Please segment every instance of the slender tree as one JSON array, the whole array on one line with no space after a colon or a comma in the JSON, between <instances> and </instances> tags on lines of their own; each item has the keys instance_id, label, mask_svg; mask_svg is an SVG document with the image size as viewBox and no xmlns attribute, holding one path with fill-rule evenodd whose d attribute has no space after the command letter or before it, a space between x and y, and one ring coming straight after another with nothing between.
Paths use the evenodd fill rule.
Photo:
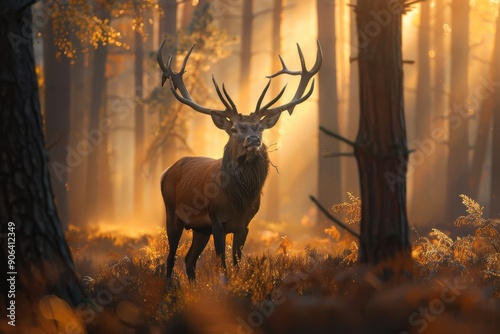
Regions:
<instances>
[{"instance_id":1,"label":"slender tree","mask_svg":"<svg viewBox=\"0 0 500 334\"><path fill-rule=\"evenodd\" d=\"M87 223L96 221L99 216L101 217L106 213L99 210L104 207L111 208L109 197L102 193L112 191L109 186L104 185L110 181L105 170L109 167L107 164L107 135L101 128L101 120L104 118L103 107L105 99L106 83L106 64L108 56L108 45L102 45L95 50L93 59L92 80L90 102L90 114L88 128L88 139L89 151L87 167L87 184L85 196L85 204L87 216ZM103 20L109 20L111 16L109 9L104 5L100 3L96 3L96 14ZM106 198L107 205L100 204L102 198Z\"/></svg>"},{"instance_id":2,"label":"slender tree","mask_svg":"<svg viewBox=\"0 0 500 334\"><path fill-rule=\"evenodd\" d=\"M177 51L176 35L177 33L177 0L161 0L161 6L164 12L163 16L160 21L160 39L158 42L158 46L164 38L167 37L173 40L166 45L166 55L172 54L175 55Z\"/></svg>"},{"instance_id":3,"label":"slender tree","mask_svg":"<svg viewBox=\"0 0 500 334\"><path fill-rule=\"evenodd\" d=\"M356 135L357 129L359 125L359 80L358 61L351 61L349 69L349 98L347 112L347 125L346 136L353 139ZM342 159L342 169L344 177L344 188L346 192L351 192L359 196L359 191L360 191L357 171L357 167L355 159L349 158ZM354 11L351 11L350 16L350 58L355 58L358 52L358 46L356 24L356 16ZM351 5L356 5L358 1L353 1ZM346 147L341 150L346 150Z\"/></svg>"},{"instance_id":4,"label":"slender tree","mask_svg":"<svg viewBox=\"0 0 500 334\"><path fill-rule=\"evenodd\" d=\"M420 4L421 8L420 13L420 24L418 32L418 72L415 113L415 131L416 143L426 143L430 140L431 128L431 92L430 61L428 53L430 48L430 6L428 1L422 1ZM415 154L419 156L418 165L414 166L413 181L413 191L411 211L411 215L415 224L420 226L427 223L430 219L431 207L433 202L430 198L434 182L433 163L435 156L424 150L418 146Z\"/></svg>"},{"instance_id":5,"label":"slender tree","mask_svg":"<svg viewBox=\"0 0 500 334\"><path fill-rule=\"evenodd\" d=\"M140 31L137 28L134 34L135 44L134 72L135 88L135 96L136 100L135 109L135 153L134 188L134 214L136 215L140 214L143 209L144 201L144 179L142 169L143 171L144 154L145 128L144 109L142 104L140 101L143 97L143 50L143 37Z\"/></svg>"},{"instance_id":6,"label":"slender tree","mask_svg":"<svg viewBox=\"0 0 500 334\"><path fill-rule=\"evenodd\" d=\"M500 95L497 91L494 95L493 120L492 148L491 152L492 156L492 181L490 201L490 217L495 218L499 218L500 212L500 153ZM496 24L496 33L494 53L493 57L494 61L492 65L494 70L492 76L493 82L498 83L500 80L500 17L497 17ZM499 11L500 9L500 3L499 5Z\"/></svg>"},{"instance_id":7,"label":"slender tree","mask_svg":"<svg viewBox=\"0 0 500 334\"><path fill-rule=\"evenodd\" d=\"M374 264L400 254L409 259L410 248L406 207L406 167L408 156L404 110L402 54L402 17L404 2L392 2L400 6L388 8L386 0L359 0L356 9L359 53L358 54L360 93L360 119L359 128L354 148L354 152L358 163L362 203L361 207L360 246L360 262ZM374 23L372 15L374 13L385 13L386 24L379 25L378 34L373 34L369 27Z\"/></svg>"},{"instance_id":8,"label":"slender tree","mask_svg":"<svg viewBox=\"0 0 500 334\"><path fill-rule=\"evenodd\" d=\"M15 246L7 247L7 238L3 237L0 258L3 273L14 272L16 288L16 325L46 325L53 326L55 319L46 319L37 311L46 296L55 295L64 300L72 307L78 306L85 298L74 270L73 262L67 246L55 206L49 178L48 154L44 142L32 43L32 37L26 34L27 28L31 20L31 1L10 1L0 4L0 74L1 78L0 83L0 226L2 237L14 232ZM0 305L7 305L7 289L2 289ZM15 263L8 263L8 249L15 250ZM25 328L30 333L31 328Z\"/></svg>"},{"instance_id":9,"label":"slender tree","mask_svg":"<svg viewBox=\"0 0 500 334\"><path fill-rule=\"evenodd\" d=\"M492 94L482 101L481 108L479 112L479 121L478 121L470 172L469 177L469 187L470 189L469 196L476 199L480 192L480 187L489 147L493 111L495 95ZM494 67L493 63L496 60L492 59L492 64L491 75L494 76ZM494 51L493 57L497 56Z\"/></svg>"},{"instance_id":10,"label":"slender tree","mask_svg":"<svg viewBox=\"0 0 500 334\"><path fill-rule=\"evenodd\" d=\"M338 115L337 86L335 32L335 0L317 0L318 32L318 38L322 46L324 57L322 68L319 74L319 124L335 132L338 132ZM326 136L320 135L318 151L319 158L318 165L318 195L320 202L330 206L341 201L340 159L336 158L326 158L322 156L327 152L339 152L339 145L338 141L333 141ZM325 223L327 219L323 214L319 213L317 226L321 232L326 227Z\"/></svg>"},{"instance_id":11,"label":"slender tree","mask_svg":"<svg viewBox=\"0 0 500 334\"><path fill-rule=\"evenodd\" d=\"M467 108L464 104L468 95L468 60L469 48L468 44L469 24L469 0L453 0L451 5L452 19L451 63L450 78L450 93L448 121L448 146L447 187L446 203L447 211L447 221L451 223L463 210L463 207L459 199L459 194L469 194L468 179L469 163L468 159L469 149Z\"/></svg>"},{"instance_id":12,"label":"slender tree","mask_svg":"<svg viewBox=\"0 0 500 334\"><path fill-rule=\"evenodd\" d=\"M445 11L447 4L443 1L435 1L434 12L433 42L435 55L433 59L434 61L432 82L433 90L433 100L432 129L438 131L444 132L446 125L443 116L446 110L445 73L446 68L445 64L446 52L444 43L445 41ZM433 213L435 221L440 222L444 221L446 213L443 209L446 205L446 178L441 176L446 174L447 149L443 142L436 138L435 142L434 165L434 174L440 176L432 180L435 182L432 190ZM423 196L423 194L414 194L418 196Z\"/></svg>"},{"instance_id":13,"label":"slender tree","mask_svg":"<svg viewBox=\"0 0 500 334\"><path fill-rule=\"evenodd\" d=\"M496 112L496 105L495 101L497 93L489 91L494 87L483 87L484 91L477 91L476 95L482 102L480 110L478 113L479 117L475 139L474 148L472 157L471 168L469 179L470 197L475 198L479 195L481 182L485 168L486 160L491 148L490 144L492 123L494 128L493 112ZM498 17L497 19L497 26L495 34L495 41L491 59L489 76L493 82L498 81L500 77L496 71L500 64L498 59L500 52L500 35L498 25ZM497 195L491 194L492 200ZM491 211L494 211L494 206L491 206Z\"/></svg>"},{"instance_id":14,"label":"slender tree","mask_svg":"<svg viewBox=\"0 0 500 334\"><path fill-rule=\"evenodd\" d=\"M165 36L169 41L163 55L165 60L169 54L176 55L177 53L177 5L178 7L177 0L161 0L162 7L164 12L164 16L160 22L160 39L157 44L159 45ZM175 138L170 138L170 145L163 145L162 150L162 155L163 159L160 160L160 170L164 169L175 161L174 156L177 144ZM164 118L170 107L171 106L165 105L164 109L159 114L159 123L163 122ZM172 67L175 68L175 56L172 61Z\"/></svg>"},{"instance_id":15,"label":"slender tree","mask_svg":"<svg viewBox=\"0 0 500 334\"><path fill-rule=\"evenodd\" d=\"M72 164L72 169L68 170L67 177L68 189L67 187L68 203L68 215L71 219L71 223L77 226L84 226L86 218L85 199L85 192L87 176L87 159L81 156L75 148L78 148L86 139L81 129L86 129L88 125L89 99L88 99L90 87L85 83L89 81L89 72L85 60L86 55L77 50L75 64L71 66L71 113L70 117L71 123L69 146L72 148L71 155L68 150L67 162Z\"/></svg>"},{"instance_id":16,"label":"slender tree","mask_svg":"<svg viewBox=\"0 0 500 334\"><path fill-rule=\"evenodd\" d=\"M242 22L241 41L241 50L240 73L239 85L240 89L240 103L249 103L249 94L250 90L248 86L248 81L250 76L251 70L251 61L252 39L253 13L253 0L243 0Z\"/></svg>"},{"instance_id":17,"label":"slender tree","mask_svg":"<svg viewBox=\"0 0 500 334\"><path fill-rule=\"evenodd\" d=\"M276 73L281 69L281 65L278 56L276 55L281 54L281 30L283 10L283 0L273 0L272 19L271 46L271 69L270 73ZM280 221L280 178L274 173L274 169L271 169L270 175L266 183L264 193L266 194L265 198L267 207L266 214L266 218L271 221ZM272 144L278 144L280 139L279 124L268 133L268 141ZM280 81L280 76L273 79L272 91L270 96L275 96L279 93ZM279 150L271 153L270 159L272 160L273 164L279 166Z\"/></svg>"},{"instance_id":18,"label":"slender tree","mask_svg":"<svg viewBox=\"0 0 500 334\"><path fill-rule=\"evenodd\" d=\"M192 3L184 2L182 13L180 19L180 25L182 29L187 29L190 24L196 7L191 4ZM198 4L199 6L199 1Z\"/></svg>"}]
</instances>

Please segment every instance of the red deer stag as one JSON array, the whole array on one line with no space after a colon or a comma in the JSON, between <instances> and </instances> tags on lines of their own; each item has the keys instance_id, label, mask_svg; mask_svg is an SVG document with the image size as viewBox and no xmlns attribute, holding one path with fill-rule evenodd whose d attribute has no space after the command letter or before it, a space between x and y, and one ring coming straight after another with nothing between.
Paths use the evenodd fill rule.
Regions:
<instances>
[{"instance_id":1,"label":"red deer stag","mask_svg":"<svg viewBox=\"0 0 500 334\"><path fill-rule=\"evenodd\" d=\"M161 189L167 213L166 227L169 245L169 253L167 259L167 280L171 279L177 248L183 229L193 229L193 240L185 259L187 274L190 279L195 279L195 268L198 257L206 246L211 234L213 234L216 253L221 260L223 269L226 270L225 255L226 234L233 233L232 259L236 265L241 256L242 248L247 237L249 223L259 209L261 191L268 173L269 163L266 147L262 142L262 131L271 128L277 123L281 113L286 110L291 114L295 106L307 100L314 90L314 78L309 90L303 95L310 80L319 70L322 62L322 54L319 42L315 64L311 70L307 70L300 46L297 44L302 70L292 71L287 68L281 57L282 69L269 77L269 81L259 98L254 112L248 115L241 115L222 84L222 92L214 78L212 78L217 94L226 109L216 110L202 106L193 101L183 81L186 64L193 49L194 44L184 58L180 72L174 72L171 67L173 56L169 56L166 66L162 58L163 40L157 54L158 63L163 72L162 85L170 78L170 88L174 96L182 103L201 113L210 115L215 125L226 132L229 136L222 158L217 160L205 157L184 157L176 162L164 172L161 178ZM271 108L281 97L285 91L286 85L275 98L261 108L262 103L272 78L282 74L300 75L300 81L296 92L291 101L283 105Z\"/></svg>"}]
</instances>

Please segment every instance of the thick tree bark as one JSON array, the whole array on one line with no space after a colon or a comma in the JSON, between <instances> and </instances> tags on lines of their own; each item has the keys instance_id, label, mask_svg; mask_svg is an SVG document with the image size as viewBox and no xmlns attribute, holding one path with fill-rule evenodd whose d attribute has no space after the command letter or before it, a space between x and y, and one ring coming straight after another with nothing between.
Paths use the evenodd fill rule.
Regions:
<instances>
[{"instance_id":1,"label":"thick tree bark","mask_svg":"<svg viewBox=\"0 0 500 334\"><path fill-rule=\"evenodd\" d=\"M446 197L447 201L447 223L451 225L456 217L458 217L463 211L463 206L459 198L460 194L469 194L468 180L469 164L468 114L467 107L464 103L468 95L468 60L469 48L468 44L469 24L469 0L453 0L451 5L452 13L452 28L451 55L450 102L449 100L450 111L448 117L448 148L449 150L447 172L447 193Z\"/></svg>"},{"instance_id":2,"label":"thick tree bark","mask_svg":"<svg viewBox=\"0 0 500 334\"><path fill-rule=\"evenodd\" d=\"M402 8L388 8L386 0L359 0L356 8L359 49L358 59L359 65L360 99L360 123L355 148L355 155L358 163L362 201L361 212L362 216L361 223L360 262L374 264L401 255L406 259L410 258L410 245L408 235L408 223L406 209L406 168L408 157L404 111L402 55L402 33L401 18ZM373 23L372 12L385 14L387 24L378 25L377 34L369 28Z\"/></svg>"},{"instance_id":3,"label":"thick tree bark","mask_svg":"<svg viewBox=\"0 0 500 334\"><path fill-rule=\"evenodd\" d=\"M337 89L335 23L335 4L334 0L317 0L318 32L318 38L322 46L324 57L322 68L319 74L319 124L336 133L338 132L338 112ZM339 144L337 140L333 140L329 137L320 134L319 138L318 157L318 193L319 201L330 207L335 203L341 203L340 159L336 158L326 158L322 156L326 153L333 152L339 152ZM325 224L328 220L322 213L318 213L318 220L317 227L321 233L328 226Z\"/></svg>"},{"instance_id":4,"label":"thick tree bark","mask_svg":"<svg viewBox=\"0 0 500 334\"><path fill-rule=\"evenodd\" d=\"M54 36L52 30L52 19L49 19L46 29L44 41L44 64L45 86L45 119L46 139L49 153L51 182L56 201L60 219L64 229L67 229L68 219L68 205L67 178L69 169L67 163L67 147L69 144L70 120L70 98L71 94L70 75L70 61L66 56L61 55L60 59L56 59L56 52L58 47L55 45Z\"/></svg>"},{"instance_id":5,"label":"thick tree bark","mask_svg":"<svg viewBox=\"0 0 500 334\"><path fill-rule=\"evenodd\" d=\"M84 296L75 273L71 256L67 246L55 206L49 176L48 154L44 142L31 36L26 36L26 26L31 20L31 11L29 7L22 10L0 10L0 106L0 232L3 237L1 245L0 258L3 273L18 272L10 276L16 276L16 324L40 325L55 320L43 319L38 308L43 297L54 294L67 301L72 308L83 302ZM15 225L15 263L8 267L7 234L13 231L7 228L10 221ZM2 290L0 304L4 310L7 301L7 290Z\"/></svg>"},{"instance_id":6,"label":"thick tree bark","mask_svg":"<svg viewBox=\"0 0 500 334\"><path fill-rule=\"evenodd\" d=\"M242 22L241 43L240 73L239 83L240 91L240 104L249 104L249 94L250 90L248 86L248 81L250 77L252 41L253 10L253 0L243 0Z\"/></svg>"}]
</instances>

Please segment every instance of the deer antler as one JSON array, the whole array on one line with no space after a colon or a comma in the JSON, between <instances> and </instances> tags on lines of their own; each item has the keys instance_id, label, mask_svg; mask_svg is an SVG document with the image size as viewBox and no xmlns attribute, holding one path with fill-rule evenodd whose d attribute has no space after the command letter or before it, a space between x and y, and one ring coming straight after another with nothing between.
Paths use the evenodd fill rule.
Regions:
<instances>
[{"instance_id":1,"label":"deer antler","mask_svg":"<svg viewBox=\"0 0 500 334\"><path fill-rule=\"evenodd\" d=\"M285 111L287 109L290 115L291 115L295 106L303 102L309 98L314 89L314 78L307 93L303 95L306 88L310 80L319 70L322 64L322 59L323 59L321 46L318 40L317 45L317 52L315 64L310 70L307 69L302 51L298 43L297 46L299 56L301 64L301 71L293 71L287 68L287 67L280 55L279 58L282 65L282 70L266 77L270 79L259 98L255 112L260 118L268 114ZM269 108L280 99L286 89L286 85L274 99L261 108L260 106L269 87L271 79L282 74L294 75L300 75L301 77L297 90L291 101L283 105L272 108Z\"/></svg>"},{"instance_id":2,"label":"deer antler","mask_svg":"<svg viewBox=\"0 0 500 334\"><path fill-rule=\"evenodd\" d=\"M162 56L162 52L166 39L164 39L160 45L157 54L157 60L159 65L163 72L162 77L162 87L166 80L170 78L170 88L174 96L182 103L201 113L210 115L211 113L215 112L227 117L237 114L237 110L235 105L226 90L224 84L222 88L224 96L222 94L217 83L213 76L212 78L217 94L226 108L225 110L219 110L205 107L198 104L191 97L186 87L182 77L185 72L185 68L188 60L196 44L191 47L184 59L181 68L178 72L174 72L171 67L172 65L173 55L169 55L167 65L164 64Z\"/></svg>"}]
</instances>

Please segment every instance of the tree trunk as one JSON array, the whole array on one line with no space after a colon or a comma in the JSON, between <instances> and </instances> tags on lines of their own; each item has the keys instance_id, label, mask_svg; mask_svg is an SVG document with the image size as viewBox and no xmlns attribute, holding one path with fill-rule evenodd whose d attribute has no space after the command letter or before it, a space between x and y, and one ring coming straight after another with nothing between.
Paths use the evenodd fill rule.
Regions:
<instances>
[{"instance_id":1,"label":"tree trunk","mask_svg":"<svg viewBox=\"0 0 500 334\"><path fill-rule=\"evenodd\" d=\"M162 7L164 12L164 15L160 22L160 39L158 42L158 46L165 37L172 39L171 43L167 43L163 56L167 56L170 54L176 55L177 51L177 45L176 41L177 31L177 0L161 0Z\"/></svg>"},{"instance_id":2,"label":"tree trunk","mask_svg":"<svg viewBox=\"0 0 500 334\"><path fill-rule=\"evenodd\" d=\"M283 0L274 0L273 3L271 40L271 69L270 73L275 73L281 69L281 66L278 55L281 54L281 30L283 6ZM267 188L262 192L267 195L263 198L266 199L266 219L270 221L277 222L280 220L280 178L272 168L265 186ZM280 135L279 130L280 128L279 123L273 129L269 130L268 139L270 144L275 144L277 145L270 150L279 149ZM277 96L280 88L280 76L274 78L270 96ZM274 165L279 166L280 162L279 155L279 151L274 151L271 155L270 159Z\"/></svg>"},{"instance_id":3,"label":"tree trunk","mask_svg":"<svg viewBox=\"0 0 500 334\"><path fill-rule=\"evenodd\" d=\"M88 161L83 155L78 152L87 139L84 135L84 129L88 128L90 86L85 83L90 82L88 67L85 60L88 55L78 52L75 64L71 66L71 111L70 150L68 150L68 155L67 160L71 170L68 171L67 179L68 185L68 214L70 218L70 223L80 227L84 226L86 221L85 194L85 190L87 186L87 165Z\"/></svg>"},{"instance_id":4,"label":"tree trunk","mask_svg":"<svg viewBox=\"0 0 500 334\"><path fill-rule=\"evenodd\" d=\"M158 42L158 46L165 37L172 42L167 44L163 53L163 59L168 59L168 54L177 55L177 0L162 0L162 7L164 11L164 16L160 22L160 39ZM169 145L163 145L161 152L161 158L159 159L160 169L162 171L168 166L170 166L175 160L175 156L177 143L175 138L171 138ZM159 123L163 122L164 117L171 107L170 105L165 105L158 116ZM176 68L176 59L175 56L172 60L172 68ZM154 186L158 186L156 182ZM189 5L187 2L185 5Z\"/></svg>"},{"instance_id":5,"label":"tree trunk","mask_svg":"<svg viewBox=\"0 0 500 334\"><path fill-rule=\"evenodd\" d=\"M135 96L136 100L135 105L135 153L134 190L134 214L137 216L141 215L144 204L144 179L143 174L144 152L144 143L145 139L144 128L144 109L142 103L137 101L143 99L143 43L141 34L137 31L135 33L135 61L134 65L135 89Z\"/></svg>"},{"instance_id":6,"label":"tree trunk","mask_svg":"<svg viewBox=\"0 0 500 334\"><path fill-rule=\"evenodd\" d=\"M469 186L470 190L468 196L476 200L480 192L481 179L483 175L489 144L488 146L491 132L493 108L495 95L489 95L489 97L483 100L479 114L479 120L477 125L476 138L473 153L469 178ZM492 60L492 76L493 74L493 64L494 60ZM495 50L494 55L495 57Z\"/></svg>"},{"instance_id":7,"label":"tree trunk","mask_svg":"<svg viewBox=\"0 0 500 334\"><path fill-rule=\"evenodd\" d=\"M468 130L468 109L464 102L468 95L468 50L469 0L453 0L451 5L452 15L451 67L450 90L450 102L449 100L450 111L448 117L448 147L449 151L447 173L447 193L446 197L447 201L447 214L446 220L449 225L463 212L463 206L459 197L460 194L469 194L468 181L468 173L469 169L468 164L469 147Z\"/></svg>"},{"instance_id":8,"label":"tree trunk","mask_svg":"<svg viewBox=\"0 0 500 334\"><path fill-rule=\"evenodd\" d=\"M193 15L194 12L196 7L194 6L189 2L184 2L182 10L182 12L180 20L180 26L182 30L187 30L189 27L191 23ZM201 6L199 2L197 6Z\"/></svg>"},{"instance_id":9,"label":"tree trunk","mask_svg":"<svg viewBox=\"0 0 500 334\"><path fill-rule=\"evenodd\" d=\"M442 117L445 113L446 108L445 99L446 94L444 89L445 77L445 49L444 45L445 37L444 29L445 21L445 11L447 4L443 1L436 1L434 9L434 26L433 30L435 58L434 59L434 76L433 81L434 95L433 93L434 101L432 131L439 131L443 133L447 126L446 121ZM444 209L446 206L446 178L442 176L446 174L447 147L442 142L444 138L433 138L435 145L434 174L438 176L434 181L433 192L433 215L436 222L444 222L446 213ZM422 193L417 196L423 196Z\"/></svg>"},{"instance_id":10,"label":"tree trunk","mask_svg":"<svg viewBox=\"0 0 500 334\"><path fill-rule=\"evenodd\" d=\"M493 133L492 148L492 184L491 188L490 211L489 217L498 219L500 214L500 135L500 95L497 91L494 95ZM496 28L496 33L494 55L494 61L492 65L494 69L493 74L493 82L497 88L500 81L500 17L497 17Z\"/></svg>"},{"instance_id":11,"label":"tree trunk","mask_svg":"<svg viewBox=\"0 0 500 334\"><path fill-rule=\"evenodd\" d=\"M433 171L435 155L430 151L426 150L427 146L431 145L435 147L435 143L431 141L431 100L430 63L428 54L430 47L429 39L430 35L430 6L428 1L424 1L420 3L421 8L420 13L420 23L418 41L418 72L415 117L415 148L413 164L413 187L411 213L413 224L417 226L428 224L431 219L432 212L431 207L433 203L431 199L435 175Z\"/></svg>"},{"instance_id":12,"label":"tree trunk","mask_svg":"<svg viewBox=\"0 0 500 334\"><path fill-rule=\"evenodd\" d=\"M3 5L0 11L0 78L0 165L0 232L4 237L0 254L0 260L4 265L3 270L9 277L15 277L15 290L16 325L34 325L53 326L55 321L43 318L40 314L41 299L50 295L56 295L66 301L72 307L77 307L85 298L75 273L71 255L67 246L55 206L50 182L48 156L44 142L31 36L25 34L26 23L31 22L31 10L28 6L21 9L11 8L7 12ZM11 241L11 233L15 233L15 248L8 248L15 251L15 263L8 267L8 251L7 242ZM13 299L7 296L7 290L3 288L0 303L4 311ZM32 328L25 328L26 332L31 332Z\"/></svg>"},{"instance_id":13,"label":"tree trunk","mask_svg":"<svg viewBox=\"0 0 500 334\"><path fill-rule=\"evenodd\" d=\"M54 193L60 220L64 229L67 229L68 221L68 207L67 178L69 170L67 160L67 148L69 144L70 120L70 98L71 94L70 77L70 61L65 55L61 55L59 60L55 57L58 48L55 44L53 32L52 19L49 19L45 32L44 47L45 103L45 121L46 139L49 153L51 182Z\"/></svg>"},{"instance_id":14,"label":"tree trunk","mask_svg":"<svg viewBox=\"0 0 500 334\"><path fill-rule=\"evenodd\" d=\"M250 89L248 85L248 82L250 78L251 58L252 33L253 17L253 0L243 0L242 25L241 40L240 77L239 81L240 97L240 105L249 104L249 95Z\"/></svg>"},{"instance_id":15,"label":"tree trunk","mask_svg":"<svg viewBox=\"0 0 500 334\"><path fill-rule=\"evenodd\" d=\"M334 0L317 0L318 32L318 38L322 46L324 57L322 68L319 74L319 124L332 131L338 134L338 118L337 114L338 103L337 99L336 68L335 23L335 4ZM339 152L339 142L321 134L319 137L318 158L318 193L319 201L330 207L335 203L341 203L340 159L336 158L326 158L322 156L329 152ZM322 213L318 213L318 232L322 232L328 226L325 224L328 220Z\"/></svg>"},{"instance_id":16,"label":"tree trunk","mask_svg":"<svg viewBox=\"0 0 500 334\"><path fill-rule=\"evenodd\" d=\"M470 197L477 198L480 191L481 178L483 173L489 146L488 144L490 137L492 125L495 133L495 123L496 118L492 120L493 113L497 111L498 106L495 100L498 94L493 94L488 90L493 87L482 87L482 91L476 91L477 97L483 101L479 115L479 121L477 126L476 139L472 159L469 181L470 193ZM495 36L495 43L491 61L490 75L493 82L500 80L500 74L497 73L500 66L500 62L498 59L500 55L500 35L499 20L497 17L497 26ZM493 208L496 207L490 203L491 213L496 215ZM497 154L493 152L499 152L492 150L493 159ZM492 200L494 195L492 191ZM500 193L498 191L495 197Z\"/></svg>"},{"instance_id":17,"label":"tree trunk","mask_svg":"<svg viewBox=\"0 0 500 334\"><path fill-rule=\"evenodd\" d=\"M359 65L357 61L353 61L350 63L349 76L349 96L347 122L347 127L346 138L355 138L359 123ZM350 192L358 196L360 191L359 182L357 171L357 165L355 159L350 158L346 158L341 161L343 163L341 167L344 177L344 187L342 187L346 192ZM357 57L358 49L357 45L356 16L353 10L350 14L350 57ZM343 152L348 152L351 148L346 146L345 144L341 144L340 147ZM353 1L352 4L356 5L357 1Z\"/></svg>"},{"instance_id":18,"label":"tree trunk","mask_svg":"<svg viewBox=\"0 0 500 334\"><path fill-rule=\"evenodd\" d=\"M105 97L106 81L107 80L105 75L108 50L108 46L101 45L95 50L94 55L92 73L92 79L90 103L90 112L89 125L87 134L88 140L87 144L90 152L88 156L86 197L85 204L87 216L87 223L95 223L99 217L104 213L99 211L100 205L99 201L104 199L109 203L108 199L104 196L100 196L100 191L105 189L101 178L103 174L100 168L102 167L101 160L107 158L107 145L106 134L100 127L102 116L103 97ZM101 19L110 19L110 14L103 6L96 11Z\"/></svg>"},{"instance_id":19,"label":"tree trunk","mask_svg":"<svg viewBox=\"0 0 500 334\"><path fill-rule=\"evenodd\" d=\"M97 212L99 220L112 221L115 216L113 175L112 162L113 155L114 153L110 138L110 131L107 130L106 126L111 126L110 115L108 111L107 95L107 79L104 75L104 83L103 87L100 117L100 127L102 135L102 143L98 147L98 166L97 170L98 174L98 187Z\"/></svg>"},{"instance_id":20,"label":"tree trunk","mask_svg":"<svg viewBox=\"0 0 500 334\"><path fill-rule=\"evenodd\" d=\"M404 111L403 89L401 5L397 10L391 8L391 13L387 8L387 0L359 0L356 8L359 52L358 56L360 91L360 123L354 152L358 163L361 192L361 218L360 262L374 264L401 255L406 259L410 260L410 245L408 235L408 223L406 209L406 169L408 157ZM387 24L379 25L375 35L369 28L373 23L372 12L385 14Z\"/></svg>"}]
</instances>

